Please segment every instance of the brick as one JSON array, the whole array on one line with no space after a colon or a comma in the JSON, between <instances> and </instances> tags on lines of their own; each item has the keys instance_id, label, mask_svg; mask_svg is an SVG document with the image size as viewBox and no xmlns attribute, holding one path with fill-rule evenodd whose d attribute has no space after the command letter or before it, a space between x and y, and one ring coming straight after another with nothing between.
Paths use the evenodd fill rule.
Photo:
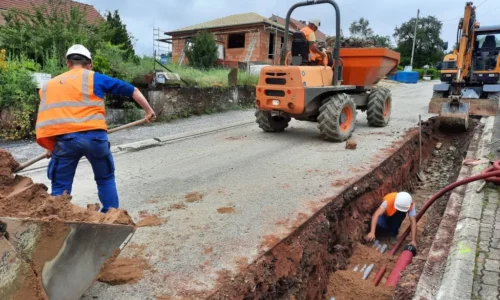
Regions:
<instances>
[{"instance_id":1,"label":"brick","mask_svg":"<svg viewBox=\"0 0 500 300\"><path fill-rule=\"evenodd\" d=\"M490 244L487 242L480 242L479 245L479 251L482 252L489 252L490 250Z\"/></svg>"},{"instance_id":2,"label":"brick","mask_svg":"<svg viewBox=\"0 0 500 300\"><path fill-rule=\"evenodd\" d=\"M496 260L489 259L485 259L484 268L484 270L489 271L500 272L500 261Z\"/></svg>"},{"instance_id":3,"label":"brick","mask_svg":"<svg viewBox=\"0 0 500 300\"><path fill-rule=\"evenodd\" d=\"M493 248L488 251L488 259L499 260L500 260L500 251L497 249L493 249Z\"/></svg>"},{"instance_id":4,"label":"brick","mask_svg":"<svg viewBox=\"0 0 500 300\"><path fill-rule=\"evenodd\" d=\"M500 287L500 277L499 273L495 272L485 271L482 272L483 276L481 278L481 282L484 284L494 286Z\"/></svg>"},{"instance_id":5,"label":"brick","mask_svg":"<svg viewBox=\"0 0 500 300\"><path fill-rule=\"evenodd\" d=\"M500 239L500 230L494 230L493 233L493 238L495 238Z\"/></svg>"},{"instance_id":6,"label":"brick","mask_svg":"<svg viewBox=\"0 0 500 300\"><path fill-rule=\"evenodd\" d=\"M500 249L500 239L498 239L492 238L490 243L490 247L498 249Z\"/></svg>"},{"instance_id":7,"label":"brick","mask_svg":"<svg viewBox=\"0 0 500 300\"><path fill-rule=\"evenodd\" d=\"M487 231L485 232L481 232L479 238L480 241L487 241L489 242L492 237L492 233L491 231Z\"/></svg>"},{"instance_id":8,"label":"brick","mask_svg":"<svg viewBox=\"0 0 500 300\"><path fill-rule=\"evenodd\" d=\"M493 286L482 284L481 285L481 289L479 294L482 300L483 299L496 299L498 296L499 295L497 286Z\"/></svg>"}]
</instances>

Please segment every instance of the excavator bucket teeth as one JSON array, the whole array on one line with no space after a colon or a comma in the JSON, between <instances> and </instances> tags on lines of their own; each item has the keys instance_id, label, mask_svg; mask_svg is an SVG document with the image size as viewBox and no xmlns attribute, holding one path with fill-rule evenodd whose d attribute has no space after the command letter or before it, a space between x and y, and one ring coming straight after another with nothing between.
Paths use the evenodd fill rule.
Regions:
<instances>
[{"instance_id":1,"label":"excavator bucket teeth","mask_svg":"<svg viewBox=\"0 0 500 300\"><path fill-rule=\"evenodd\" d=\"M441 106L439 118L440 126L442 129L463 131L468 129L469 111L469 104L465 103L458 103L454 104L448 103L443 103Z\"/></svg>"},{"instance_id":2,"label":"excavator bucket teeth","mask_svg":"<svg viewBox=\"0 0 500 300\"><path fill-rule=\"evenodd\" d=\"M466 98L462 98L461 102L469 105L469 115L474 116L496 116L498 111L498 104L496 100L492 99L480 99ZM441 114L441 109L443 104L450 102L450 99L446 98L432 98L429 105L428 112L436 114Z\"/></svg>"},{"instance_id":3,"label":"excavator bucket teeth","mask_svg":"<svg viewBox=\"0 0 500 300\"><path fill-rule=\"evenodd\" d=\"M54 221L47 222L28 219L6 218L0 217L0 276L0 293L3 299L37 299L64 300L79 299L96 279L104 263L134 232L134 226Z\"/></svg>"}]
</instances>

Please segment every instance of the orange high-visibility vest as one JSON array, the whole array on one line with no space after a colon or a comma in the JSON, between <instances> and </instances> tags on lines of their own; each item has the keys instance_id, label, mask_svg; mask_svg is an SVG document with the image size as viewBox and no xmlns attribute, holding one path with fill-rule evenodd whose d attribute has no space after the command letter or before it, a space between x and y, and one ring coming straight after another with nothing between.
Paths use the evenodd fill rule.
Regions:
<instances>
[{"instance_id":1,"label":"orange high-visibility vest","mask_svg":"<svg viewBox=\"0 0 500 300\"><path fill-rule=\"evenodd\" d=\"M313 34L313 30L307 26L306 26L300 30L300 31L304 33L305 36L307 41L309 41L309 36L312 32ZM321 55L314 52L310 49L310 53L315 60L322 60L322 56Z\"/></svg>"},{"instance_id":2,"label":"orange high-visibility vest","mask_svg":"<svg viewBox=\"0 0 500 300\"><path fill-rule=\"evenodd\" d=\"M104 100L94 94L94 72L86 69L74 69L60 75L49 81L39 92L41 98L36 125L36 140L39 145L49 150L54 150L56 136L69 133L98 129L107 130L105 114L105 107Z\"/></svg>"},{"instance_id":3,"label":"orange high-visibility vest","mask_svg":"<svg viewBox=\"0 0 500 300\"><path fill-rule=\"evenodd\" d=\"M386 195L383 199L387 203L387 207L385 211L385 215L390 216L394 215L397 211L395 204L396 197L398 193L397 192L393 192ZM413 203L412 203L408 211L410 211L413 207Z\"/></svg>"}]
</instances>

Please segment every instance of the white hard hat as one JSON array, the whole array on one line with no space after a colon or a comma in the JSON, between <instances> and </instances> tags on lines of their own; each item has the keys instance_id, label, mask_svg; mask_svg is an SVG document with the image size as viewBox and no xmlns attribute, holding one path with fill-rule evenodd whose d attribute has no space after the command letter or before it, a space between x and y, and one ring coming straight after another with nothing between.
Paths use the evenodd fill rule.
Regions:
<instances>
[{"instance_id":1,"label":"white hard hat","mask_svg":"<svg viewBox=\"0 0 500 300\"><path fill-rule=\"evenodd\" d=\"M66 54L66 58L71 55L76 54L83 56L90 60L92 60L90 51L85 47L84 46L79 44L75 44L69 48Z\"/></svg>"},{"instance_id":2,"label":"white hard hat","mask_svg":"<svg viewBox=\"0 0 500 300\"><path fill-rule=\"evenodd\" d=\"M313 24L317 26L318 28L321 24L321 23L320 19L310 19L309 22L311 24Z\"/></svg>"},{"instance_id":3,"label":"white hard hat","mask_svg":"<svg viewBox=\"0 0 500 300\"><path fill-rule=\"evenodd\" d=\"M395 208L399 211L404 212L408 212L412 203L412 198L410 194L406 192L400 192L396 195L395 204Z\"/></svg>"}]
</instances>

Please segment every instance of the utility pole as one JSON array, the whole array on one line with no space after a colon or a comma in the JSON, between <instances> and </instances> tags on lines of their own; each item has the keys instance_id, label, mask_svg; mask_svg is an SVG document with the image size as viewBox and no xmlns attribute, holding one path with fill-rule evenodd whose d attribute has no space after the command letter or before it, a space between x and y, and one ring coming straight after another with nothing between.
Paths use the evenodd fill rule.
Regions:
<instances>
[{"instance_id":1,"label":"utility pole","mask_svg":"<svg viewBox=\"0 0 500 300\"><path fill-rule=\"evenodd\" d=\"M418 8L417 13L417 17L415 23L414 36L412 50L411 61L410 66L413 67L413 65L414 53L417 34L417 29L419 17L419 13L420 11Z\"/></svg>"}]
</instances>

